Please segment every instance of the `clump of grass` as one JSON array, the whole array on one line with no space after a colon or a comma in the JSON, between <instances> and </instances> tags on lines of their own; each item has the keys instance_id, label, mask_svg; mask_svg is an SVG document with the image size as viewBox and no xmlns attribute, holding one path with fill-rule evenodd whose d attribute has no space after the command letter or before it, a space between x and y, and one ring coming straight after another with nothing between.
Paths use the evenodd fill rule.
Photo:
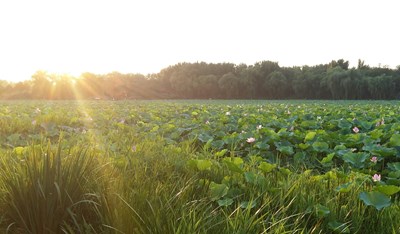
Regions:
<instances>
[{"instance_id":1,"label":"clump of grass","mask_svg":"<svg viewBox=\"0 0 400 234\"><path fill-rule=\"evenodd\" d=\"M0 163L0 184L2 192L0 205L5 221L8 225L8 232L13 233L60 233L67 230L82 233L89 230L98 231L102 219L96 210L99 205L99 196L96 190L99 163L94 155L84 150L74 148L67 153L61 151L61 145L55 151L49 146L38 149L33 147L22 157L17 157L11 153L2 156Z\"/></svg>"}]
</instances>

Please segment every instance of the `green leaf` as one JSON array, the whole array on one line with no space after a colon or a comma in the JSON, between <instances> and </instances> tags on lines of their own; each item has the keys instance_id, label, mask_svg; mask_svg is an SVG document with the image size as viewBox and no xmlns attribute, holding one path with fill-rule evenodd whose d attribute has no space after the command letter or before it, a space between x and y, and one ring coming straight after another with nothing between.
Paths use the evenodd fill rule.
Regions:
<instances>
[{"instance_id":1,"label":"green leaf","mask_svg":"<svg viewBox=\"0 0 400 234\"><path fill-rule=\"evenodd\" d=\"M206 145L205 143L203 147L204 151L208 151L210 149L212 141L214 140L212 139L208 140L206 143Z\"/></svg>"},{"instance_id":2,"label":"green leaf","mask_svg":"<svg viewBox=\"0 0 400 234\"><path fill-rule=\"evenodd\" d=\"M309 129L315 129L319 127L317 126L315 121L311 121L305 120L306 121L302 121L300 125L301 127Z\"/></svg>"},{"instance_id":3,"label":"green leaf","mask_svg":"<svg viewBox=\"0 0 400 234\"><path fill-rule=\"evenodd\" d=\"M266 142L257 142L254 146L255 148L263 150L268 150L270 147L268 143Z\"/></svg>"},{"instance_id":4,"label":"green leaf","mask_svg":"<svg viewBox=\"0 0 400 234\"><path fill-rule=\"evenodd\" d=\"M308 132L305 137L304 140L305 141L309 141L313 140L316 134L316 132Z\"/></svg>"},{"instance_id":5,"label":"green leaf","mask_svg":"<svg viewBox=\"0 0 400 234\"><path fill-rule=\"evenodd\" d=\"M369 158L369 154L367 153L362 152L354 153L351 152L344 154L342 158L344 161L350 164L354 167L358 168L362 168L364 167L364 163L367 158Z\"/></svg>"},{"instance_id":6,"label":"green leaf","mask_svg":"<svg viewBox=\"0 0 400 234\"><path fill-rule=\"evenodd\" d=\"M187 166L194 170L197 168L197 160L193 159L191 159L187 161Z\"/></svg>"},{"instance_id":7,"label":"green leaf","mask_svg":"<svg viewBox=\"0 0 400 234\"><path fill-rule=\"evenodd\" d=\"M276 164L272 164L265 162L263 162L257 167L264 172L268 173L275 169L277 166Z\"/></svg>"},{"instance_id":8,"label":"green leaf","mask_svg":"<svg viewBox=\"0 0 400 234\"><path fill-rule=\"evenodd\" d=\"M199 134L197 138L202 142L205 143L211 140L213 140L213 137L210 135L206 133L201 133L203 134Z\"/></svg>"},{"instance_id":9,"label":"green leaf","mask_svg":"<svg viewBox=\"0 0 400 234\"><path fill-rule=\"evenodd\" d=\"M400 171L392 171L388 173L388 177L393 178L393 179L400 178Z\"/></svg>"},{"instance_id":10,"label":"green leaf","mask_svg":"<svg viewBox=\"0 0 400 234\"><path fill-rule=\"evenodd\" d=\"M332 160L335 155L335 153L330 153L332 154L329 154L321 160L321 163L324 164L328 164L332 163Z\"/></svg>"},{"instance_id":11,"label":"green leaf","mask_svg":"<svg viewBox=\"0 0 400 234\"><path fill-rule=\"evenodd\" d=\"M400 171L400 162L397 162L393 163L388 163L388 168L394 171Z\"/></svg>"},{"instance_id":12,"label":"green leaf","mask_svg":"<svg viewBox=\"0 0 400 234\"><path fill-rule=\"evenodd\" d=\"M310 145L308 144L301 143L297 145L299 146L298 147L303 150L307 149Z\"/></svg>"},{"instance_id":13,"label":"green leaf","mask_svg":"<svg viewBox=\"0 0 400 234\"><path fill-rule=\"evenodd\" d=\"M352 182L348 182L348 183L343 184L339 186L334 190L341 193L346 193L350 191L351 189Z\"/></svg>"},{"instance_id":14,"label":"green leaf","mask_svg":"<svg viewBox=\"0 0 400 234\"><path fill-rule=\"evenodd\" d=\"M211 147L222 150L223 146L224 146L225 142L221 140L215 140L217 141L212 141L211 145L213 146Z\"/></svg>"},{"instance_id":15,"label":"green leaf","mask_svg":"<svg viewBox=\"0 0 400 234\"><path fill-rule=\"evenodd\" d=\"M16 147L15 149L14 147L14 151L13 149L14 153L16 153L18 155L22 155L24 151L25 148L23 147Z\"/></svg>"},{"instance_id":16,"label":"green leaf","mask_svg":"<svg viewBox=\"0 0 400 234\"><path fill-rule=\"evenodd\" d=\"M394 194L399 192L400 191L400 187L392 185L383 185L375 187L375 190L383 193L386 195L390 196Z\"/></svg>"},{"instance_id":17,"label":"green leaf","mask_svg":"<svg viewBox=\"0 0 400 234\"><path fill-rule=\"evenodd\" d=\"M400 146L400 134L393 134L390 139L390 141L389 141L391 146Z\"/></svg>"},{"instance_id":18,"label":"green leaf","mask_svg":"<svg viewBox=\"0 0 400 234\"><path fill-rule=\"evenodd\" d=\"M223 184L218 184L214 182L211 182L210 185L210 196L212 201L215 201L223 197L228 193L229 187L227 185Z\"/></svg>"},{"instance_id":19,"label":"green leaf","mask_svg":"<svg viewBox=\"0 0 400 234\"><path fill-rule=\"evenodd\" d=\"M210 170L212 165L212 162L209 160L196 160L198 170L202 171L206 170Z\"/></svg>"},{"instance_id":20,"label":"green leaf","mask_svg":"<svg viewBox=\"0 0 400 234\"><path fill-rule=\"evenodd\" d=\"M375 140L380 139L380 138L383 134L383 131L379 129L376 129L374 130L369 133L371 137L371 138Z\"/></svg>"},{"instance_id":21,"label":"green leaf","mask_svg":"<svg viewBox=\"0 0 400 234\"><path fill-rule=\"evenodd\" d=\"M335 152L336 151L346 150L348 148L344 145L336 145L334 148Z\"/></svg>"},{"instance_id":22,"label":"green leaf","mask_svg":"<svg viewBox=\"0 0 400 234\"><path fill-rule=\"evenodd\" d=\"M344 119L342 120L340 120L338 124L339 128L344 129L348 129L352 127L352 124L348 121Z\"/></svg>"},{"instance_id":23,"label":"green leaf","mask_svg":"<svg viewBox=\"0 0 400 234\"><path fill-rule=\"evenodd\" d=\"M372 128L373 124L365 121L360 121L361 129L368 130L370 130Z\"/></svg>"},{"instance_id":24,"label":"green leaf","mask_svg":"<svg viewBox=\"0 0 400 234\"><path fill-rule=\"evenodd\" d=\"M370 192L364 192L360 193L359 198L363 201L365 205L374 207L378 210L380 210L391 205L391 202L390 197L378 191L372 191Z\"/></svg>"},{"instance_id":25,"label":"green leaf","mask_svg":"<svg viewBox=\"0 0 400 234\"><path fill-rule=\"evenodd\" d=\"M245 172L244 174L246 182L250 183L251 184L256 184L256 179L257 175L255 173L251 172Z\"/></svg>"},{"instance_id":26,"label":"green leaf","mask_svg":"<svg viewBox=\"0 0 400 234\"><path fill-rule=\"evenodd\" d=\"M238 166L241 165L234 162L232 162L231 158L224 158L223 161L227 166L229 170L233 171L231 172L243 173L243 170Z\"/></svg>"},{"instance_id":27,"label":"green leaf","mask_svg":"<svg viewBox=\"0 0 400 234\"><path fill-rule=\"evenodd\" d=\"M389 148L382 146L381 146L374 144L369 144L371 145L367 145L363 146L363 150L371 152L373 155L377 155L385 157L391 156L395 156L397 154L397 150L393 148Z\"/></svg>"},{"instance_id":28,"label":"green leaf","mask_svg":"<svg viewBox=\"0 0 400 234\"><path fill-rule=\"evenodd\" d=\"M330 213L329 207L328 209L327 207L320 204L316 204L318 205L315 205L315 209L317 217L320 218L327 217Z\"/></svg>"},{"instance_id":29,"label":"green leaf","mask_svg":"<svg viewBox=\"0 0 400 234\"><path fill-rule=\"evenodd\" d=\"M351 135L347 135L346 140L347 141L346 144L348 146L354 146L358 144L361 144L363 142L363 138L364 138L362 134L349 134Z\"/></svg>"},{"instance_id":30,"label":"green leaf","mask_svg":"<svg viewBox=\"0 0 400 234\"><path fill-rule=\"evenodd\" d=\"M233 163L238 166L241 166L244 162L242 158L238 157L233 157Z\"/></svg>"},{"instance_id":31,"label":"green leaf","mask_svg":"<svg viewBox=\"0 0 400 234\"><path fill-rule=\"evenodd\" d=\"M277 150L280 152L286 155L293 155L294 153L293 147L291 146L279 146L278 145Z\"/></svg>"},{"instance_id":32,"label":"green leaf","mask_svg":"<svg viewBox=\"0 0 400 234\"><path fill-rule=\"evenodd\" d=\"M288 170L290 169L284 168L279 168L279 172L284 175L286 176L292 174L292 171Z\"/></svg>"},{"instance_id":33,"label":"green leaf","mask_svg":"<svg viewBox=\"0 0 400 234\"><path fill-rule=\"evenodd\" d=\"M226 198L222 200L218 200L217 202L220 207L223 206L221 207L226 207L231 205L233 203L233 199L229 198Z\"/></svg>"},{"instance_id":34,"label":"green leaf","mask_svg":"<svg viewBox=\"0 0 400 234\"><path fill-rule=\"evenodd\" d=\"M325 142L314 142L312 145L313 149L318 152L325 152L329 149L329 145Z\"/></svg>"},{"instance_id":35,"label":"green leaf","mask_svg":"<svg viewBox=\"0 0 400 234\"><path fill-rule=\"evenodd\" d=\"M391 185L400 186L400 179L397 179L400 177L395 177L397 178L387 178L387 180L385 182L386 184Z\"/></svg>"},{"instance_id":36,"label":"green leaf","mask_svg":"<svg viewBox=\"0 0 400 234\"><path fill-rule=\"evenodd\" d=\"M225 155L228 150L226 149L224 149L215 153L215 157L221 157Z\"/></svg>"}]
</instances>

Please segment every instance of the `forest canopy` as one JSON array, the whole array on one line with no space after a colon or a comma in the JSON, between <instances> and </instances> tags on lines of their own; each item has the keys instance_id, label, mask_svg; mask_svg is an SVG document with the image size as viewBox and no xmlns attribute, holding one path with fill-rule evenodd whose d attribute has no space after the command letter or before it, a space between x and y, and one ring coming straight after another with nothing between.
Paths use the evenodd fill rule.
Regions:
<instances>
[{"instance_id":1,"label":"forest canopy","mask_svg":"<svg viewBox=\"0 0 400 234\"><path fill-rule=\"evenodd\" d=\"M189 63L179 63L163 69L158 73L149 75L113 72L106 74L83 73L78 77L62 74L55 74L42 71L38 71L28 80L16 83L0 81L0 99L30 99L53 100L82 99L104 99L109 100L132 99L396 99L400 98L400 65L395 69L385 67L371 67L359 60L357 66L350 68L348 60L333 60L329 63L311 66L280 67L278 62L266 61L258 62L253 65L226 63L207 63L203 62Z\"/></svg>"}]
</instances>

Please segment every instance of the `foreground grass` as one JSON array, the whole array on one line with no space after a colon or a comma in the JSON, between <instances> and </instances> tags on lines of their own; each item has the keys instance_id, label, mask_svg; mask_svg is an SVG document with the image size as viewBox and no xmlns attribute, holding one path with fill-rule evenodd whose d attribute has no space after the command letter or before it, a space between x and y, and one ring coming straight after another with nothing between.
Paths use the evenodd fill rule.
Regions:
<instances>
[{"instance_id":1,"label":"foreground grass","mask_svg":"<svg viewBox=\"0 0 400 234\"><path fill-rule=\"evenodd\" d=\"M7 151L0 156L0 232L5 233L333 233L398 233L400 225L400 212L398 199L390 206L380 211L364 205L358 197L360 192L371 186L365 176L355 173L345 174L338 170L322 174L312 171L299 172L278 167L268 171L259 171L257 157L251 157L240 164L240 170L233 171L223 161L236 156L216 157L215 153L206 149L193 151L194 145L190 140L174 146L167 144L162 138L155 141L145 140L132 150L122 155L110 157L89 146L66 146L62 143L55 145L44 143L26 148L23 152ZM340 185L351 181L357 181L348 191L340 192L334 190ZM194 164L208 162L204 168Z\"/></svg>"}]
</instances>

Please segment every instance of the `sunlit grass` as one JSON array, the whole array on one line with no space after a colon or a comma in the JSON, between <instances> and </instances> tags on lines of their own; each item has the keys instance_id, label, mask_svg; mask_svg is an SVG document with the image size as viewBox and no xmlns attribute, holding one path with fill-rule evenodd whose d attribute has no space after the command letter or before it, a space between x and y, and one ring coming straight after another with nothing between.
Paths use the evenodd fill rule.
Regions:
<instances>
[{"instance_id":1,"label":"sunlit grass","mask_svg":"<svg viewBox=\"0 0 400 234\"><path fill-rule=\"evenodd\" d=\"M278 171L268 175L275 180L268 181L266 190L250 186L246 187L238 201L255 201L257 206L242 207L236 201L232 206L222 207L210 200L208 184L201 184L202 179L216 179L235 175L227 171L222 173L215 168L207 172L199 172L188 166L188 161L194 157L208 157L206 152L203 156L194 156L189 142L177 147L164 148L161 139L156 142L146 142L138 145L141 153L133 153L115 161L111 158L107 159L88 150L64 150L55 146L32 147L23 157L9 153L1 156L1 199L0 208L3 212L0 220L1 230L11 233L59 233L64 232L87 233L234 233L326 233L332 231L328 226L330 221L339 221L345 224L352 233L389 233L398 229L400 222L396 218L400 213L397 205L378 213L374 208L363 206L358 198L359 188L345 194L336 193L334 189L344 181L333 174L321 176L311 173L292 174L282 177ZM327 217L320 217L316 212L316 203L326 206L331 212ZM237 185L245 183L243 177L235 176ZM215 166L220 162L216 159Z\"/></svg>"}]
</instances>

